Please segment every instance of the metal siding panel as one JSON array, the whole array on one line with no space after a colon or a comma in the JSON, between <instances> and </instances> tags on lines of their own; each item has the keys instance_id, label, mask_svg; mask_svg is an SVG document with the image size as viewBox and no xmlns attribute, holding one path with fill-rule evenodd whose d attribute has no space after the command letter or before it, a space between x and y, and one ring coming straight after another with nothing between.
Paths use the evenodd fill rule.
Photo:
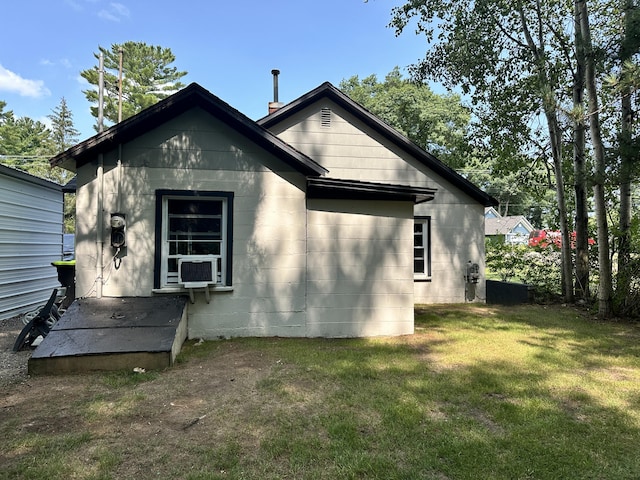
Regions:
<instances>
[{"instance_id":1,"label":"metal siding panel","mask_svg":"<svg viewBox=\"0 0 640 480\"><path fill-rule=\"evenodd\" d=\"M5 285L24 282L36 281L45 278L57 278L56 268L49 264L43 265L31 267L17 266L16 268L3 270L0 271L0 285Z\"/></svg>"},{"instance_id":2,"label":"metal siding panel","mask_svg":"<svg viewBox=\"0 0 640 480\"><path fill-rule=\"evenodd\" d=\"M62 225L63 193L48 186L39 184L37 180L18 179L5 175L0 176L0 318L7 318L28 311L46 300L50 296L51 289L59 285L56 271L51 262L62 259Z\"/></svg>"}]
</instances>

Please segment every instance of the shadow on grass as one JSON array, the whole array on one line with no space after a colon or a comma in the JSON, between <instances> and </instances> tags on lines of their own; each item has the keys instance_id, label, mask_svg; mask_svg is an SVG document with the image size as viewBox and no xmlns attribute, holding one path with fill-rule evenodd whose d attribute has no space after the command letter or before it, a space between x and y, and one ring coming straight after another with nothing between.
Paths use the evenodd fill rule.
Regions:
<instances>
[{"instance_id":1,"label":"shadow on grass","mask_svg":"<svg viewBox=\"0 0 640 480\"><path fill-rule=\"evenodd\" d=\"M626 479L640 477L640 457L635 454L640 435L638 348L629 334L638 334L634 326L601 324L570 312L548 312L543 308L518 309L445 307L418 316L417 325L423 333L398 339L338 340L277 340L271 345L292 367L279 372L277 381L263 386L263 393L281 398L289 413L284 427L279 416L261 443L278 464L294 471L310 464L321 465L326 474L316 478L331 478L331 474L345 478L577 478ZM477 346L474 335L496 338L494 348L504 348L506 358L474 352L464 352L464 348ZM459 359L440 359L449 350L458 350ZM624 371L610 376L602 372Z\"/></svg>"},{"instance_id":2,"label":"shadow on grass","mask_svg":"<svg viewBox=\"0 0 640 480\"><path fill-rule=\"evenodd\" d=\"M260 338L186 343L179 366L142 383L130 373L111 376L81 377L85 385L73 405L66 399L51 412L35 413L4 423L2 431L11 442L0 460L11 461L10 478L32 478L32 458L40 462L36 473L52 478L118 478L117 473L139 466L137 478L239 479L243 478L368 479L598 479L619 480L640 477L640 366L636 326L595 322L572 309L527 306L503 308L480 305L431 306L417 313L415 335L364 339L304 339ZM207 412L203 421L184 429L184 421ZM197 381L176 384L176 375ZM120 437L121 429L128 441L126 453ZM75 437L60 436L61 425ZM83 475L85 465L96 465L96 469ZM145 436L126 436L138 428ZM67 450L50 449L59 441ZM195 409L182 414L188 404ZM20 408L15 399L9 408ZM78 466L76 459L90 459Z\"/></svg>"}]
</instances>

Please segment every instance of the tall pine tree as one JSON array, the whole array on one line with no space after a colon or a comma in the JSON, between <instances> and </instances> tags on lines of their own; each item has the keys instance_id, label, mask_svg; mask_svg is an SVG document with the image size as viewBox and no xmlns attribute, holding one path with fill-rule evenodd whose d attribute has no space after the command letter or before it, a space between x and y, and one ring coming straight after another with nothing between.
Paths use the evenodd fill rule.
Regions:
<instances>
[{"instance_id":1,"label":"tall pine tree","mask_svg":"<svg viewBox=\"0 0 640 480\"><path fill-rule=\"evenodd\" d=\"M74 126L73 119L73 115L67 104L66 99L62 97L58 106L52 110L53 113L47 116L51 121L51 136L57 153L63 152L78 142L79 132Z\"/></svg>"},{"instance_id":2,"label":"tall pine tree","mask_svg":"<svg viewBox=\"0 0 640 480\"><path fill-rule=\"evenodd\" d=\"M142 110L154 104L185 86L180 80L188 73L170 65L175 61L175 57L171 49L139 42L128 41L123 44L113 44L110 49L99 46L99 52L94 54L97 60L101 52L104 57L104 118L113 123L118 123L119 95L119 77L120 53L122 50L122 119L128 118L138 113ZM86 97L93 105L91 109L92 115L98 118L98 96L99 73L97 68L90 68L79 73L94 87L83 91Z\"/></svg>"}]
</instances>

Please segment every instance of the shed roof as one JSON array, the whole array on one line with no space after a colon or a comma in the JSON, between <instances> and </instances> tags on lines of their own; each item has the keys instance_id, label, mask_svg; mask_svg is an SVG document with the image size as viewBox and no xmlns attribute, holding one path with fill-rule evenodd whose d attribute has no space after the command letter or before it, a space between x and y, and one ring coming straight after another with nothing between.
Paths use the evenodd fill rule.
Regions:
<instances>
[{"instance_id":1,"label":"shed roof","mask_svg":"<svg viewBox=\"0 0 640 480\"><path fill-rule=\"evenodd\" d=\"M18 179L30 183L54 190L58 191L62 191L62 186L54 182L35 176L23 171L3 165L0 165L0 173L12 178Z\"/></svg>"},{"instance_id":2,"label":"shed roof","mask_svg":"<svg viewBox=\"0 0 640 480\"><path fill-rule=\"evenodd\" d=\"M196 83L192 83L185 88L131 117L51 158L49 163L53 166L60 166L72 171L91 160L100 153L104 153L149 131L194 107L201 108L250 139L303 174L314 176L327 174L326 169L220 99Z\"/></svg>"},{"instance_id":3,"label":"shed roof","mask_svg":"<svg viewBox=\"0 0 640 480\"><path fill-rule=\"evenodd\" d=\"M433 155L416 145L396 130L353 100L330 83L326 82L318 87L281 108L275 112L257 121L258 124L266 128L270 128L321 99L326 98L335 103L385 138L390 141L415 158L421 163L459 188L484 206L498 205L498 201L490 195L483 191Z\"/></svg>"},{"instance_id":4,"label":"shed roof","mask_svg":"<svg viewBox=\"0 0 640 480\"><path fill-rule=\"evenodd\" d=\"M77 189L77 175L74 175L72 179L64 185L62 187L64 193L76 193Z\"/></svg>"}]
</instances>

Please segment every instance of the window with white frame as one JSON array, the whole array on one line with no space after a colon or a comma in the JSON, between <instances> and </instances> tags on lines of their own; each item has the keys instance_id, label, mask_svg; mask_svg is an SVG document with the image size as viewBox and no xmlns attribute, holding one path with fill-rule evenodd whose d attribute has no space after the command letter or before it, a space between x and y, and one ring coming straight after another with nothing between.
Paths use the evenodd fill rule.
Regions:
<instances>
[{"instance_id":1,"label":"window with white frame","mask_svg":"<svg viewBox=\"0 0 640 480\"><path fill-rule=\"evenodd\" d=\"M431 221L431 217L414 217L414 280L426 280L431 278L431 253L430 249L431 231L430 225Z\"/></svg>"},{"instance_id":2,"label":"window with white frame","mask_svg":"<svg viewBox=\"0 0 640 480\"><path fill-rule=\"evenodd\" d=\"M156 288L178 287L178 266L180 260L199 259L212 259L217 274L216 285L231 286L231 218L233 194L226 192L158 191L156 209L157 226L156 231Z\"/></svg>"}]
</instances>

